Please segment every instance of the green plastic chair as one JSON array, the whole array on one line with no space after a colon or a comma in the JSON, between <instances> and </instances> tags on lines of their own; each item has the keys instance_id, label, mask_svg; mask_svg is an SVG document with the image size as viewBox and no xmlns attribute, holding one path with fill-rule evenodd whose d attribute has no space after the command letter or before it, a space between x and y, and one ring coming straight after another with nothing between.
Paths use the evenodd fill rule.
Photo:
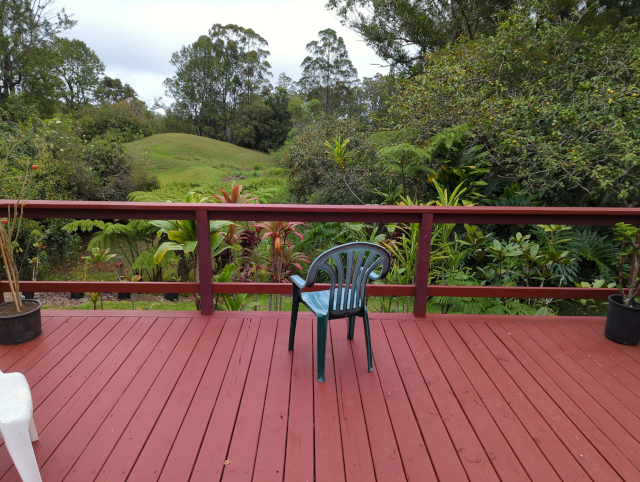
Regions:
<instances>
[{"instance_id":1,"label":"green plastic chair","mask_svg":"<svg viewBox=\"0 0 640 482\"><path fill-rule=\"evenodd\" d=\"M289 351L293 351L298 310L300 301L317 316L317 370L319 383L325 381L325 372L326 345L328 320L338 318L348 318L348 339L353 340L356 316L363 316L369 372L373 372L373 365L368 314L366 307L366 284L368 280L380 280L387 275L390 265L390 256L386 249L372 243L354 242L335 247L318 256L310 266L306 281L296 275L290 278L293 285L293 298L289 345ZM330 274L330 290L301 293L302 288L314 286L319 269Z\"/></svg>"}]
</instances>

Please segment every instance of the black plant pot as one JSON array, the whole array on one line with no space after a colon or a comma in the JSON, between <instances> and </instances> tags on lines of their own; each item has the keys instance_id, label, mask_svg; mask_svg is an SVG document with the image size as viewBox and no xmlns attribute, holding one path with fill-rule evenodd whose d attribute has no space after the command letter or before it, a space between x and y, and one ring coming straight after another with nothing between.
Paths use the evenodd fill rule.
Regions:
<instances>
[{"instance_id":1,"label":"black plant pot","mask_svg":"<svg viewBox=\"0 0 640 482\"><path fill-rule=\"evenodd\" d=\"M25 300L34 300L35 294L35 292L21 292L22 299Z\"/></svg>"},{"instance_id":2,"label":"black plant pot","mask_svg":"<svg viewBox=\"0 0 640 482\"><path fill-rule=\"evenodd\" d=\"M163 297L165 298L163 299L170 301L177 302L179 297L179 293L164 293Z\"/></svg>"},{"instance_id":3,"label":"black plant pot","mask_svg":"<svg viewBox=\"0 0 640 482\"><path fill-rule=\"evenodd\" d=\"M131 299L131 293L118 293L117 299L120 300L127 300Z\"/></svg>"},{"instance_id":4,"label":"black plant pot","mask_svg":"<svg viewBox=\"0 0 640 482\"><path fill-rule=\"evenodd\" d=\"M83 292L77 292L75 293L70 293L70 299L77 299L75 300L83 299L85 295L85 293Z\"/></svg>"},{"instance_id":5,"label":"black plant pot","mask_svg":"<svg viewBox=\"0 0 640 482\"><path fill-rule=\"evenodd\" d=\"M640 303L632 302L632 306L624 306L621 295L609 295L609 305L606 322L605 333L606 338L623 345L638 345L640 342Z\"/></svg>"},{"instance_id":6,"label":"black plant pot","mask_svg":"<svg viewBox=\"0 0 640 482\"><path fill-rule=\"evenodd\" d=\"M33 300L24 300L23 305L22 312L5 316L0 316L0 345L16 345L28 342L40 336L42 332L41 323L41 305L39 301ZM13 305L13 301L0 304L0 307L4 306Z\"/></svg>"}]
</instances>

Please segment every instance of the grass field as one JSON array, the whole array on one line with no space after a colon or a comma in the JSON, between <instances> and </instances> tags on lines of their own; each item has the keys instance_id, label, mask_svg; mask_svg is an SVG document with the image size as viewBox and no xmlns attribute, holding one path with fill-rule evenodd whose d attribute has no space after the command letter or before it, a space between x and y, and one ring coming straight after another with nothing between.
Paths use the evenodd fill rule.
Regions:
<instances>
[{"instance_id":1,"label":"grass field","mask_svg":"<svg viewBox=\"0 0 640 482\"><path fill-rule=\"evenodd\" d=\"M253 170L254 163L260 164L260 171L266 170L270 155L264 153L220 141L188 134L158 134L125 145L128 151L147 166L151 174L155 175L163 186L170 181L190 183L194 182L203 184L219 181L223 181L227 178L238 177L239 171L243 171L245 176Z\"/></svg>"}]
</instances>

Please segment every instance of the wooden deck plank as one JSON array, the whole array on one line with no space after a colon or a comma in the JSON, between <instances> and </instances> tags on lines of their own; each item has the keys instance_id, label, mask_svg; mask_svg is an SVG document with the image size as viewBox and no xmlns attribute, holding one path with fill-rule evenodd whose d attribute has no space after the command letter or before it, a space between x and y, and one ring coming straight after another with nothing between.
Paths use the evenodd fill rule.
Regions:
<instances>
[{"instance_id":1,"label":"wooden deck plank","mask_svg":"<svg viewBox=\"0 0 640 482\"><path fill-rule=\"evenodd\" d=\"M103 317L87 317L74 323L72 319L62 324L70 326L71 332L56 344L51 346L45 351L40 351L40 348L47 343L45 341L37 347L15 364L11 369L27 374L29 382L35 385L51 371L63 359L101 324L104 319ZM65 327L63 326L55 332L57 333L63 331Z\"/></svg>"},{"instance_id":2,"label":"wooden deck plank","mask_svg":"<svg viewBox=\"0 0 640 482\"><path fill-rule=\"evenodd\" d=\"M190 480L281 482L292 480L351 482L357 481L498 480L517 480L512 470L520 463L522 479L586 481L639 480L640 414L640 347L618 347L601 336L604 319L567 318L435 316L419 320L409 314L371 314L375 371L368 373L362 323L358 323L354 341L347 340L345 319L330 322L325 384L315 382L314 317L301 313L295 352L287 352L289 313L217 313L211 317L200 317L195 313L120 313L79 312L70 317L46 315L42 337L32 343L0 351L0 365L24 371L31 385L40 440L33 445L45 482L140 481L186 482ZM0 443L0 481L19 481L5 447Z\"/></svg>"},{"instance_id":3,"label":"wooden deck plank","mask_svg":"<svg viewBox=\"0 0 640 482\"><path fill-rule=\"evenodd\" d=\"M567 326L569 326L575 330L604 353L612 360L618 364L621 368L632 374L638 379L640 379L640 364L619 349L612 343L604 337L602 333L598 333L589 327L582 324L572 324Z\"/></svg>"},{"instance_id":4,"label":"wooden deck plank","mask_svg":"<svg viewBox=\"0 0 640 482\"><path fill-rule=\"evenodd\" d=\"M125 339L117 346L113 350L105 360L87 380L81 388L68 402L60 412L41 432L41 436L38 446L33 448L41 468L80 419L91 406L98 396L103 400L108 401L112 395L117 398L135 375L159 340L163 332L158 326L153 324L154 319L149 318L140 320ZM14 467L1 479L6 482L12 481L19 482L20 478ZM40 407L46 407L46 403Z\"/></svg>"},{"instance_id":5,"label":"wooden deck plank","mask_svg":"<svg viewBox=\"0 0 640 482\"><path fill-rule=\"evenodd\" d=\"M25 367L28 369L34 366L40 359L66 340L67 336L75 337L79 336L84 329L83 327L86 317L81 317L69 322L55 320L51 323L51 327L56 329L45 337L39 337L24 345L28 350L16 349L6 354L0 361L0 368L3 371L12 371L25 372ZM21 347L19 344L16 348Z\"/></svg>"},{"instance_id":6,"label":"wooden deck plank","mask_svg":"<svg viewBox=\"0 0 640 482\"><path fill-rule=\"evenodd\" d=\"M226 373L230 363L237 363L237 357L232 359L238 338L243 326L243 318L233 318L225 319L224 327L186 414L163 469L160 480L170 482L188 478L192 471ZM133 466L135 458L130 462L130 454L126 451L122 450L103 468L104 480L109 480L108 474L115 469L116 465ZM147 433L152 429L154 421L150 420ZM147 439L141 438L141 445ZM132 433L137 433L137 429Z\"/></svg>"},{"instance_id":7,"label":"wooden deck plank","mask_svg":"<svg viewBox=\"0 0 640 482\"><path fill-rule=\"evenodd\" d=\"M262 342L270 336L269 328L262 327L260 318L245 319L246 330L241 331L236 344L237 358L232 360L224 380L193 470L191 480L208 482L221 480L222 474L243 392L252 357L257 339Z\"/></svg>"},{"instance_id":8,"label":"wooden deck plank","mask_svg":"<svg viewBox=\"0 0 640 482\"><path fill-rule=\"evenodd\" d=\"M83 478L77 479L77 472L72 472L67 480L72 479L88 481L94 479L122 432L118 425L113 425L112 420L117 418L117 424L123 425L140 403L182 334L184 327L179 327L178 320L172 323L168 320L159 319L154 322L154 326L165 325L161 338L137 373L133 377L124 390L120 391L126 382L113 378L97 399L83 415L45 464L40 472L47 481L56 482L62 481L69 473L81 454L86 462L92 464L93 469ZM92 452L98 452L98 457L92 457ZM105 438L103 434L108 433L111 440ZM99 450L91 449L99 443Z\"/></svg>"},{"instance_id":9,"label":"wooden deck plank","mask_svg":"<svg viewBox=\"0 0 640 482\"><path fill-rule=\"evenodd\" d=\"M289 422L287 428L287 434L284 476L284 482L301 482L312 481L314 476L314 459L313 394L315 381L314 376L314 364L312 344L312 334L313 322L309 316L298 320L293 353L289 407Z\"/></svg>"},{"instance_id":10,"label":"wooden deck plank","mask_svg":"<svg viewBox=\"0 0 640 482\"><path fill-rule=\"evenodd\" d=\"M415 417L404 386L396 365L395 360L382 324L381 320L370 320L370 327L372 343L372 349L377 361L375 366L379 377L385 400L396 438L405 473L408 480L435 481L436 477L430 456ZM357 344L365 343L364 333L352 343ZM358 362L362 364L363 360L360 356Z\"/></svg>"},{"instance_id":11,"label":"wooden deck plank","mask_svg":"<svg viewBox=\"0 0 640 482\"><path fill-rule=\"evenodd\" d=\"M424 337L460 403L499 476L503 479L512 481L519 480L525 481L530 480L520 462L489 412L463 370L457 362L445 340L441 337L434 323L418 325Z\"/></svg>"},{"instance_id":12,"label":"wooden deck plank","mask_svg":"<svg viewBox=\"0 0 640 482\"><path fill-rule=\"evenodd\" d=\"M140 453L127 480L134 481L138 480L155 481L160 477L164 465L208 363L219 338L223 324L203 317L196 317L191 321L188 329L146 398L145 403L139 410L140 418L145 417L147 426L156 417L155 426L147 438L148 431L137 430L136 440L130 439L127 444L131 443L130 448L132 453ZM183 344L188 347L186 354L180 353L184 351ZM147 439L141 452L141 442Z\"/></svg>"},{"instance_id":13,"label":"wooden deck plank","mask_svg":"<svg viewBox=\"0 0 640 482\"><path fill-rule=\"evenodd\" d=\"M126 319L107 317L86 337L67 354L64 359L41 378L36 377L31 375L31 370L27 371L26 375L31 385L34 410L47 401L49 417L42 416L41 411L37 411L37 423L48 423L55 414L55 408L61 409L64 404L77 390L111 351L114 345L118 343L135 324L138 319L130 317Z\"/></svg>"},{"instance_id":14,"label":"wooden deck plank","mask_svg":"<svg viewBox=\"0 0 640 482\"><path fill-rule=\"evenodd\" d=\"M293 352L288 352L288 344L290 320L284 317L279 318L275 344L272 358L267 391L253 476L253 482L283 482L287 429L289 414L289 403Z\"/></svg>"},{"instance_id":15,"label":"wooden deck plank","mask_svg":"<svg viewBox=\"0 0 640 482\"><path fill-rule=\"evenodd\" d=\"M15 350L25 353L27 352L42 341L59 327L68 317L66 316L43 316L41 324L42 328L42 334L34 340L20 345L0 345L0 358ZM48 327L48 326L52 321L57 323Z\"/></svg>"},{"instance_id":16,"label":"wooden deck plank","mask_svg":"<svg viewBox=\"0 0 640 482\"><path fill-rule=\"evenodd\" d=\"M429 453L438 480L454 480L461 481L468 480L466 473L426 384L420 373L419 369L399 323L392 320L384 320L383 326L397 366L418 424Z\"/></svg>"},{"instance_id":17,"label":"wooden deck plank","mask_svg":"<svg viewBox=\"0 0 640 482\"><path fill-rule=\"evenodd\" d=\"M629 431L627 427L631 428L636 435L640 434L640 420L576 363L543 333L539 329L530 330L537 327L531 325L523 329L514 323L504 327L512 331L514 339L533 356L537 357L537 362L589 416L615 443L618 447L631 461L636 467L640 467L640 444ZM628 419L624 419L619 416L619 412L624 413Z\"/></svg>"},{"instance_id":18,"label":"wooden deck plank","mask_svg":"<svg viewBox=\"0 0 640 482\"><path fill-rule=\"evenodd\" d=\"M34 407L34 420L38 431L41 436L46 428L76 394L94 372L96 369L122 340L125 335L135 326L140 324L140 319L136 317L129 317L121 320L117 325L90 354L85 357L71 372L66 373L59 368L64 368L62 362L36 385L31 390ZM6 450L3 445L0 449L0 474L5 474L12 462L1 456Z\"/></svg>"},{"instance_id":19,"label":"wooden deck plank","mask_svg":"<svg viewBox=\"0 0 640 482\"><path fill-rule=\"evenodd\" d=\"M326 346L325 383L315 383L314 390L314 416L315 438L315 482L345 482L344 461L336 385L331 336L330 332L331 328L329 325ZM312 359L317 360L317 319L314 319L312 333ZM314 362L314 380L317 380L317 364Z\"/></svg>"},{"instance_id":20,"label":"wooden deck plank","mask_svg":"<svg viewBox=\"0 0 640 482\"><path fill-rule=\"evenodd\" d=\"M519 460L531 480L540 482L561 480L556 472L527 430L498 390L491 379L491 373L487 373L483 367L477 361L468 347L453 328L450 322L442 321L436 321L435 325L439 333L445 340L449 348L481 399L481 403L485 406Z\"/></svg>"},{"instance_id":21,"label":"wooden deck plank","mask_svg":"<svg viewBox=\"0 0 640 482\"><path fill-rule=\"evenodd\" d=\"M45 352L49 350L52 345L54 346L64 338L74 326L66 323L67 317L53 317L48 324L43 324L42 329L42 335L31 341L23 344L10 346L4 346L0 345L0 368L3 372L16 371L20 371L12 367L21 359L29 354L36 348L40 346L40 350ZM41 345L46 342L45 350Z\"/></svg>"},{"instance_id":22,"label":"wooden deck plank","mask_svg":"<svg viewBox=\"0 0 640 482\"><path fill-rule=\"evenodd\" d=\"M573 341L555 327L549 324L542 324L539 328L579 365L605 388L618 400L637 417L640 415L640 381L620 368L611 360L607 363L606 359L597 361L584 351ZM621 381L616 376L616 371L627 373L628 385ZM602 388L594 384L594 391L600 391ZM612 369L613 373L608 370L607 367ZM586 339L584 343L589 343ZM607 407L612 406L607 403ZM633 390L635 387L635 394Z\"/></svg>"},{"instance_id":23,"label":"wooden deck plank","mask_svg":"<svg viewBox=\"0 0 640 482\"><path fill-rule=\"evenodd\" d=\"M261 329L254 350L239 411L237 417L227 459L232 462L224 467L222 480L226 482L250 482L252 478L265 400L277 326L277 318L262 318L260 322Z\"/></svg>"},{"instance_id":24,"label":"wooden deck plank","mask_svg":"<svg viewBox=\"0 0 640 482\"><path fill-rule=\"evenodd\" d=\"M375 481L375 473L362 405L362 400L367 398L367 394L360 391L352 351L353 342L347 339L347 328L345 320L339 319L330 321L336 388L341 427L342 440L346 477L347 482L365 481Z\"/></svg>"},{"instance_id":25,"label":"wooden deck plank","mask_svg":"<svg viewBox=\"0 0 640 482\"><path fill-rule=\"evenodd\" d=\"M512 359L502 344L494 338L495 344L494 348L497 352L495 357L487 346L473 330L469 323L457 321L452 324L476 359L486 372L520 421L544 454L549 462L563 481L583 481L591 479L551 427L503 367L498 360ZM560 425L565 428L571 422L564 418ZM572 433L566 437L569 444L573 444ZM523 370L519 366L518 379L523 378ZM545 412L550 415L554 414L558 408L552 405L556 410ZM576 450L576 457L580 458L580 451ZM593 447L587 443L587 447L593 452ZM539 387L533 387L533 391L540 390ZM473 322L473 326L480 325Z\"/></svg>"},{"instance_id":26,"label":"wooden deck plank","mask_svg":"<svg viewBox=\"0 0 640 482\"><path fill-rule=\"evenodd\" d=\"M361 397L373 462L377 480L382 481L386 480L405 481L406 477L387 407L378 374L376 356L374 352L374 371L369 373L366 352L366 344L361 342L364 338L364 327L362 321L357 319L354 337L355 343L351 343L353 353L360 392L366 396Z\"/></svg>"},{"instance_id":27,"label":"wooden deck plank","mask_svg":"<svg viewBox=\"0 0 640 482\"><path fill-rule=\"evenodd\" d=\"M500 480L463 410L453 393L448 381L437 362L419 327L432 322L404 322L401 327L411 348L418 366L459 455L468 477L472 481L496 481Z\"/></svg>"},{"instance_id":28,"label":"wooden deck plank","mask_svg":"<svg viewBox=\"0 0 640 482\"><path fill-rule=\"evenodd\" d=\"M626 354L629 358L633 359L636 363L640 364L640 350L638 350L637 346L630 346L619 344L605 338L604 339L609 345ZM604 334L604 325L596 326L590 325L590 328L595 332L600 334Z\"/></svg>"},{"instance_id":29,"label":"wooden deck plank","mask_svg":"<svg viewBox=\"0 0 640 482\"><path fill-rule=\"evenodd\" d=\"M115 405L86 448L67 476L65 481L71 481L84 482L93 481L98 475L106 461L119 442L136 413L140 414L140 408L145 402L157 400L157 394L151 392L156 382L166 366L168 361L175 361L171 358L175 353L184 337L184 333L187 328L187 323L167 318L158 318L155 323L164 324L168 327L163 336L130 385ZM123 446L131 443L131 438L122 439ZM123 474L123 480L129 473Z\"/></svg>"},{"instance_id":30,"label":"wooden deck plank","mask_svg":"<svg viewBox=\"0 0 640 482\"><path fill-rule=\"evenodd\" d=\"M579 460L594 480L618 480L607 465L611 465L617 474L626 480L633 480L638 474L638 470L624 454L605 434L599 425L586 414L577 404L538 364L528 351L523 349L514 338L511 330L520 328L515 325L506 330L497 322L488 322L487 325L502 343L508 348L509 354L498 358L501 363L509 361L509 357L514 357L526 369L526 373L522 372L519 377L512 377L528 395L534 385L523 385L528 373L542 389L541 397L537 400L542 402L544 407L541 411L549 421L556 419L556 415L560 414L560 419L554 429L560 436L563 423L571 429L567 435L571 439L579 454ZM581 441L581 436L586 438L593 446L595 450L591 450ZM551 403L546 403L545 394L551 399ZM563 421L562 415L566 415L567 419ZM579 429L574 431L571 425ZM566 446L571 447L564 439ZM507 365L503 364L508 371ZM483 338L484 343L488 341ZM477 333L482 337L481 332Z\"/></svg>"}]
</instances>

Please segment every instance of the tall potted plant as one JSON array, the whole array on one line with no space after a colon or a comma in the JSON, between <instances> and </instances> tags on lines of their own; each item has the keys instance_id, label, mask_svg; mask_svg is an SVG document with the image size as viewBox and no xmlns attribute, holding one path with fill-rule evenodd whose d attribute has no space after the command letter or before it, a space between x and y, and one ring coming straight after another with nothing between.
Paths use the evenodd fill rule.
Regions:
<instances>
[{"instance_id":1,"label":"tall potted plant","mask_svg":"<svg viewBox=\"0 0 640 482\"><path fill-rule=\"evenodd\" d=\"M621 344L630 345L638 345L640 341L640 251L640 228L624 223L617 223L614 229L615 240L621 243L618 274L618 286L620 294L610 295L605 334L608 339Z\"/></svg>"},{"instance_id":2,"label":"tall potted plant","mask_svg":"<svg viewBox=\"0 0 640 482\"><path fill-rule=\"evenodd\" d=\"M41 323L40 303L35 300L22 300L19 281L19 270L17 266L15 257L20 248L18 241L22 224L24 207L26 203L24 199L38 166L29 162L16 167L9 158L9 148L0 165L0 175L4 182L15 183L16 200L7 207L7 217L0 222L0 253L5 276L9 285L12 301L0 304L0 345L14 345L28 342L42 334Z\"/></svg>"}]
</instances>

